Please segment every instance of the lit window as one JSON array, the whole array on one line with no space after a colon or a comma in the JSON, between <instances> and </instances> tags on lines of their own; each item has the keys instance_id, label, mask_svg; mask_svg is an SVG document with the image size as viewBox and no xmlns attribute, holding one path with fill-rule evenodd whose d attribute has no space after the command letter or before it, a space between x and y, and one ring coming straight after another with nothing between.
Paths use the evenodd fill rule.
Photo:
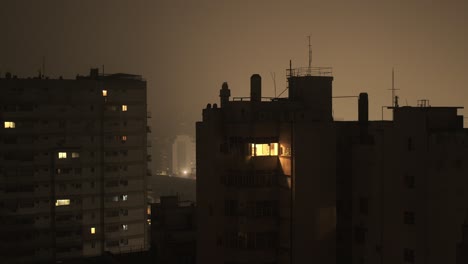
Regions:
<instances>
[{"instance_id":1,"label":"lit window","mask_svg":"<svg viewBox=\"0 0 468 264\"><path fill-rule=\"evenodd\" d=\"M127 201L128 199L128 195L124 194L123 196L122 194L122 201Z\"/></svg>"},{"instance_id":2,"label":"lit window","mask_svg":"<svg viewBox=\"0 0 468 264\"><path fill-rule=\"evenodd\" d=\"M127 105L122 105L122 111L127 111L128 108Z\"/></svg>"},{"instance_id":3,"label":"lit window","mask_svg":"<svg viewBox=\"0 0 468 264\"><path fill-rule=\"evenodd\" d=\"M97 233L96 232L96 231L95 227L91 227L90 229L90 233L93 234Z\"/></svg>"},{"instance_id":4,"label":"lit window","mask_svg":"<svg viewBox=\"0 0 468 264\"><path fill-rule=\"evenodd\" d=\"M71 156L73 157L71 158L79 158L80 156L81 155L77 152L72 152Z\"/></svg>"},{"instance_id":5,"label":"lit window","mask_svg":"<svg viewBox=\"0 0 468 264\"><path fill-rule=\"evenodd\" d=\"M127 140L127 136L121 136L121 140L122 142L126 142Z\"/></svg>"},{"instance_id":6,"label":"lit window","mask_svg":"<svg viewBox=\"0 0 468 264\"><path fill-rule=\"evenodd\" d=\"M67 152L59 152L58 154L58 158L61 159L66 159L67 157Z\"/></svg>"},{"instance_id":7,"label":"lit window","mask_svg":"<svg viewBox=\"0 0 468 264\"><path fill-rule=\"evenodd\" d=\"M4 124L4 128L15 128L15 122L11 121L5 121Z\"/></svg>"},{"instance_id":8,"label":"lit window","mask_svg":"<svg viewBox=\"0 0 468 264\"><path fill-rule=\"evenodd\" d=\"M107 96L107 90L102 90L102 96L105 97Z\"/></svg>"},{"instance_id":9,"label":"lit window","mask_svg":"<svg viewBox=\"0 0 468 264\"><path fill-rule=\"evenodd\" d=\"M55 206L65 206L70 205L70 199L60 199L56 200Z\"/></svg>"},{"instance_id":10,"label":"lit window","mask_svg":"<svg viewBox=\"0 0 468 264\"><path fill-rule=\"evenodd\" d=\"M257 144L256 144L252 143L250 144L251 154L253 156L278 156L278 143Z\"/></svg>"},{"instance_id":11,"label":"lit window","mask_svg":"<svg viewBox=\"0 0 468 264\"><path fill-rule=\"evenodd\" d=\"M123 224L122 226L122 230L127 231L128 229L128 224Z\"/></svg>"}]
</instances>

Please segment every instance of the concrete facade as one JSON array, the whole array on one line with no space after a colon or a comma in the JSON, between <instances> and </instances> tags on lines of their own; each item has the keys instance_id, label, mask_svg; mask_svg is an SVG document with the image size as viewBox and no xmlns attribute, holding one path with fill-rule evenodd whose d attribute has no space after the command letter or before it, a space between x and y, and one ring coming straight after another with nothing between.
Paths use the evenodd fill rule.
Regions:
<instances>
[{"instance_id":1,"label":"concrete facade","mask_svg":"<svg viewBox=\"0 0 468 264\"><path fill-rule=\"evenodd\" d=\"M125 74L99 75L97 70L92 70L90 76L79 76L74 80L34 78L23 79L8 77L0 79L0 117L1 121L0 136L2 140L0 144L0 194L1 226L0 230L2 257L12 262L45 261L100 255L107 251L117 253L146 250L147 246L146 185L147 163L147 131L146 82L140 76Z\"/></svg>"},{"instance_id":2,"label":"concrete facade","mask_svg":"<svg viewBox=\"0 0 468 264\"><path fill-rule=\"evenodd\" d=\"M159 203L155 203L151 205L151 251L156 257L157 263L174 264L194 264L196 260L196 209L194 201L180 201L178 196L161 196Z\"/></svg>"}]
</instances>

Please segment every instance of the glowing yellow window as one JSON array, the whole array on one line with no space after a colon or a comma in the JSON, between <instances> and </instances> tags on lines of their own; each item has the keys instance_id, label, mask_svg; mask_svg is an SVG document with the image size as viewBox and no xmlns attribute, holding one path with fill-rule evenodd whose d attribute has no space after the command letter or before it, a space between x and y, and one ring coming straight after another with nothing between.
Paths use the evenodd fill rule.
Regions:
<instances>
[{"instance_id":1,"label":"glowing yellow window","mask_svg":"<svg viewBox=\"0 0 468 264\"><path fill-rule=\"evenodd\" d=\"M66 159L67 157L67 152L59 152L58 154L58 158L61 159Z\"/></svg>"},{"instance_id":2,"label":"glowing yellow window","mask_svg":"<svg viewBox=\"0 0 468 264\"><path fill-rule=\"evenodd\" d=\"M278 156L279 151L278 150L278 143L274 143L258 144L252 143L250 144L251 154L253 156Z\"/></svg>"},{"instance_id":3,"label":"glowing yellow window","mask_svg":"<svg viewBox=\"0 0 468 264\"><path fill-rule=\"evenodd\" d=\"M96 232L96 231L95 227L91 227L90 229L90 233L93 234L97 233Z\"/></svg>"},{"instance_id":4,"label":"glowing yellow window","mask_svg":"<svg viewBox=\"0 0 468 264\"><path fill-rule=\"evenodd\" d=\"M5 121L4 124L4 128L15 128L15 122L11 121Z\"/></svg>"},{"instance_id":5,"label":"glowing yellow window","mask_svg":"<svg viewBox=\"0 0 468 264\"><path fill-rule=\"evenodd\" d=\"M128 110L128 106L126 105L122 105L122 111L127 111Z\"/></svg>"},{"instance_id":6,"label":"glowing yellow window","mask_svg":"<svg viewBox=\"0 0 468 264\"><path fill-rule=\"evenodd\" d=\"M56 200L55 206L66 206L70 205L70 199L60 199Z\"/></svg>"},{"instance_id":7,"label":"glowing yellow window","mask_svg":"<svg viewBox=\"0 0 468 264\"><path fill-rule=\"evenodd\" d=\"M107 96L107 90L102 90L102 96L105 97Z\"/></svg>"}]
</instances>

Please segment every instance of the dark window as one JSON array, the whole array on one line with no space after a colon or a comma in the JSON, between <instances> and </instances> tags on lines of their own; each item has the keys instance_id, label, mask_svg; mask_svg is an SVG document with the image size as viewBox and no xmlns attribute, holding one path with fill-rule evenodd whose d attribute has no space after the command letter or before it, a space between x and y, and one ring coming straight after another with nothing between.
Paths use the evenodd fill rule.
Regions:
<instances>
[{"instance_id":1,"label":"dark window","mask_svg":"<svg viewBox=\"0 0 468 264\"><path fill-rule=\"evenodd\" d=\"M367 229L363 227L355 227L355 240L356 244L361 244L359 245L365 244L366 240L366 237Z\"/></svg>"},{"instance_id":2,"label":"dark window","mask_svg":"<svg viewBox=\"0 0 468 264\"><path fill-rule=\"evenodd\" d=\"M405 175L404 182L405 180L405 184L407 188L411 189L415 188L415 177L411 175Z\"/></svg>"},{"instance_id":3,"label":"dark window","mask_svg":"<svg viewBox=\"0 0 468 264\"><path fill-rule=\"evenodd\" d=\"M409 224L411 225L415 223L415 219L414 212L406 211L404 213L404 222L405 224Z\"/></svg>"},{"instance_id":4,"label":"dark window","mask_svg":"<svg viewBox=\"0 0 468 264\"><path fill-rule=\"evenodd\" d=\"M415 257L414 250L406 248L404 248L403 253L403 258L405 262L414 263L415 261Z\"/></svg>"},{"instance_id":5,"label":"dark window","mask_svg":"<svg viewBox=\"0 0 468 264\"><path fill-rule=\"evenodd\" d=\"M225 216L236 216L238 213L238 201L236 200L225 200Z\"/></svg>"},{"instance_id":6,"label":"dark window","mask_svg":"<svg viewBox=\"0 0 468 264\"><path fill-rule=\"evenodd\" d=\"M412 151L413 149L413 142L411 137L408 138L407 147L408 151Z\"/></svg>"},{"instance_id":7,"label":"dark window","mask_svg":"<svg viewBox=\"0 0 468 264\"><path fill-rule=\"evenodd\" d=\"M366 197L360 197L359 202L359 209L361 214L366 215L368 214L368 198Z\"/></svg>"}]
</instances>

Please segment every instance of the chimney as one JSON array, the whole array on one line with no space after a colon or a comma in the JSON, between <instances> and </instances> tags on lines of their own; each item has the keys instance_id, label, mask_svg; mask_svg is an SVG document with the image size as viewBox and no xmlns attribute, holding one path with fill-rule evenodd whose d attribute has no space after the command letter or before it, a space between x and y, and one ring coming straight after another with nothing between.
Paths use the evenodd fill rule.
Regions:
<instances>
[{"instance_id":1,"label":"chimney","mask_svg":"<svg viewBox=\"0 0 468 264\"><path fill-rule=\"evenodd\" d=\"M366 93L361 93L359 94L358 107L358 118L359 124L363 124L363 125L367 124L369 118L368 115L368 94Z\"/></svg>"},{"instance_id":2,"label":"chimney","mask_svg":"<svg viewBox=\"0 0 468 264\"><path fill-rule=\"evenodd\" d=\"M261 76L258 74L253 74L251 77L251 101L254 102L260 102L261 100Z\"/></svg>"},{"instance_id":3,"label":"chimney","mask_svg":"<svg viewBox=\"0 0 468 264\"><path fill-rule=\"evenodd\" d=\"M230 88L229 90L227 82L224 82L220 91L220 98L221 108L225 107L229 101L230 93Z\"/></svg>"}]
</instances>

